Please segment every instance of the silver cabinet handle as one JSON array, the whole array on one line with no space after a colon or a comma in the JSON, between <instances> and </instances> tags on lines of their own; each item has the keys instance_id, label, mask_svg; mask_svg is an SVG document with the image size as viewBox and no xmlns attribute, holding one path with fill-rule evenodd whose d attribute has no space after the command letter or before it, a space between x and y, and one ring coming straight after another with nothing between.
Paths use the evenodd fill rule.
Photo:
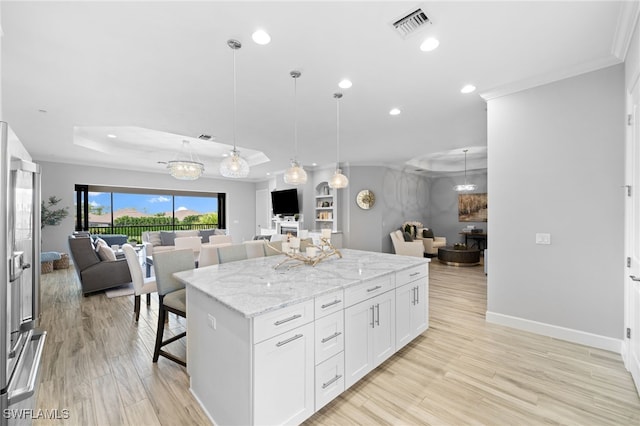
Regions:
<instances>
[{"instance_id":1,"label":"silver cabinet handle","mask_svg":"<svg viewBox=\"0 0 640 426\"><path fill-rule=\"evenodd\" d=\"M333 301L326 304L321 305L321 308L324 309L331 306L335 305L341 302L342 301L337 299Z\"/></svg>"},{"instance_id":2,"label":"silver cabinet handle","mask_svg":"<svg viewBox=\"0 0 640 426\"><path fill-rule=\"evenodd\" d=\"M383 287L379 285L378 286L368 289L367 288L367 292L371 292L379 289Z\"/></svg>"},{"instance_id":3,"label":"silver cabinet handle","mask_svg":"<svg viewBox=\"0 0 640 426\"><path fill-rule=\"evenodd\" d=\"M412 305L415 305L416 304L416 300L415 291L416 287L412 288Z\"/></svg>"},{"instance_id":4,"label":"silver cabinet handle","mask_svg":"<svg viewBox=\"0 0 640 426\"><path fill-rule=\"evenodd\" d=\"M328 337L322 339L321 342L321 343L325 343L341 335L343 333L339 332L335 332L334 334Z\"/></svg>"},{"instance_id":5,"label":"silver cabinet handle","mask_svg":"<svg viewBox=\"0 0 640 426\"><path fill-rule=\"evenodd\" d=\"M637 277L633 275L630 275L630 277L632 280L637 282L640 281L640 278Z\"/></svg>"},{"instance_id":6,"label":"silver cabinet handle","mask_svg":"<svg viewBox=\"0 0 640 426\"><path fill-rule=\"evenodd\" d=\"M419 304L419 288L417 285L415 288L415 304Z\"/></svg>"},{"instance_id":7,"label":"silver cabinet handle","mask_svg":"<svg viewBox=\"0 0 640 426\"><path fill-rule=\"evenodd\" d=\"M283 341L278 342L275 346L280 347L289 343L302 337L303 337L303 334L298 334L296 335Z\"/></svg>"},{"instance_id":8,"label":"silver cabinet handle","mask_svg":"<svg viewBox=\"0 0 640 426\"><path fill-rule=\"evenodd\" d=\"M376 304L377 316L376 323L379 327L380 323L380 315L379 304Z\"/></svg>"},{"instance_id":9,"label":"silver cabinet handle","mask_svg":"<svg viewBox=\"0 0 640 426\"><path fill-rule=\"evenodd\" d=\"M374 308L373 304L370 308L372 317L372 320L370 324L373 327L371 328L375 328L375 319Z\"/></svg>"},{"instance_id":10,"label":"silver cabinet handle","mask_svg":"<svg viewBox=\"0 0 640 426\"><path fill-rule=\"evenodd\" d=\"M420 272L413 272L415 273L411 273L410 276L411 277L418 275L420 275Z\"/></svg>"},{"instance_id":11,"label":"silver cabinet handle","mask_svg":"<svg viewBox=\"0 0 640 426\"><path fill-rule=\"evenodd\" d=\"M302 317L302 315L300 314L296 314L288 318L274 322L274 325L278 326L285 323Z\"/></svg>"},{"instance_id":12,"label":"silver cabinet handle","mask_svg":"<svg viewBox=\"0 0 640 426\"><path fill-rule=\"evenodd\" d=\"M343 376L341 375L336 375L336 376L327 382L322 384L322 389L325 389L338 380Z\"/></svg>"}]
</instances>

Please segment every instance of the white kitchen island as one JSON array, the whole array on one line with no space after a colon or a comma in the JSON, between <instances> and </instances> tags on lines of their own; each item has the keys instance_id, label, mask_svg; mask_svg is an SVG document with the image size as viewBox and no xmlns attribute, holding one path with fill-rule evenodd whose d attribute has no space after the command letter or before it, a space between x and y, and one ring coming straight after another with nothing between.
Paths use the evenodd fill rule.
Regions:
<instances>
[{"instance_id":1,"label":"white kitchen island","mask_svg":"<svg viewBox=\"0 0 640 426\"><path fill-rule=\"evenodd\" d=\"M333 256L314 267L306 265L274 270L283 257L273 256L246 260L181 272L175 275L187 285L187 363L192 392L216 425L264 425L301 423L417 336L428 328L428 259L344 249L342 259Z\"/></svg>"}]
</instances>

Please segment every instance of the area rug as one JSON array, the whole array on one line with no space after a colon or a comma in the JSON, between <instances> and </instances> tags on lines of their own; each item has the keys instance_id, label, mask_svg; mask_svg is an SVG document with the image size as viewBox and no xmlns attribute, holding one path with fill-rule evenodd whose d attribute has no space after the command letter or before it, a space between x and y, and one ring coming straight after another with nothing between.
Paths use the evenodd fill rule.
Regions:
<instances>
[{"instance_id":1,"label":"area rug","mask_svg":"<svg viewBox=\"0 0 640 426\"><path fill-rule=\"evenodd\" d=\"M133 283L128 283L121 286L106 290L105 294L107 298L113 298L117 297L133 295L134 294Z\"/></svg>"}]
</instances>

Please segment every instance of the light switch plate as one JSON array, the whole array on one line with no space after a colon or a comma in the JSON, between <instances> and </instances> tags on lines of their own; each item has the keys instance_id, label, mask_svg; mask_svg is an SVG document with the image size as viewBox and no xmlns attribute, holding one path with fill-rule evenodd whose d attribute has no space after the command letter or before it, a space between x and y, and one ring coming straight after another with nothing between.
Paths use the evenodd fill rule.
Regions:
<instances>
[{"instance_id":1,"label":"light switch plate","mask_svg":"<svg viewBox=\"0 0 640 426\"><path fill-rule=\"evenodd\" d=\"M536 244L549 245L551 244L551 234L547 233L536 233Z\"/></svg>"}]
</instances>

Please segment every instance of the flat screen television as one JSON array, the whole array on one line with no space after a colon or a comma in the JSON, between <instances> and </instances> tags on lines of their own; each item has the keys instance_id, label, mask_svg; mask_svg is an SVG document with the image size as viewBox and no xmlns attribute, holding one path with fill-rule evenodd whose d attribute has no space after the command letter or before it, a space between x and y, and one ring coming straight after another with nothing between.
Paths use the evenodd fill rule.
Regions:
<instances>
[{"instance_id":1,"label":"flat screen television","mask_svg":"<svg viewBox=\"0 0 640 426\"><path fill-rule=\"evenodd\" d=\"M293 188L294 189L289 189L271 192L272 207L274 215L291 215L298 214L299 212L297 189Z\"/></svg>"}]
</instances>

